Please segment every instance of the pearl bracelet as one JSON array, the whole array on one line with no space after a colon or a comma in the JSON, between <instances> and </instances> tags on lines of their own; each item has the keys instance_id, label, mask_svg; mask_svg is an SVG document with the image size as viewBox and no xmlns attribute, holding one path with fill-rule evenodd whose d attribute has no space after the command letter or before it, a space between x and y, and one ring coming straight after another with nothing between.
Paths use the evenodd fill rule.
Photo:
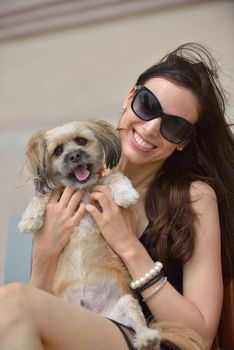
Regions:
<instances>
[{"instance_id":1,"label":"pearl bracelet","mask_svg":"<svg viewBox=\"0 0 234 350\"><path fill-rule=\"evenodd\" d=\"M164 277L165 275L163 271L161 271L158 275L147 282L142 287L138 288L138 293L142 293L142 292L150 287L156 283Z\"/></svg>"},{"instance_id":2,"label":"pearl bracelet","mask_svg":"<svg viewBox=\"0 0 234 350\"><path fill-rule=\"evenodd\" d=\"M163 266L163 265L161 262L157 261L152 269L143 276L136 280L132 280L130 284L130 286L132 289L136 289L141 287L147 283L149 281L155 277L159 274Z\"/></svg>"}]
</instances>

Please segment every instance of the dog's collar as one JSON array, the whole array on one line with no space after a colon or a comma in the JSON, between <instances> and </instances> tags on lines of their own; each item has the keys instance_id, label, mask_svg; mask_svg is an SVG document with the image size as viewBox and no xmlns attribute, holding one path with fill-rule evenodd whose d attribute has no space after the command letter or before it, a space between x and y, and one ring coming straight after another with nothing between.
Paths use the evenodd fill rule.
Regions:
<instances>
[{"instance_id":1,"label":"dog's collar","mask_svg":"<svg viewBox=\"0 0 234 350\"><path fill-rule=\"evenodd\" d=\"M106 171L102 168L103 169L99 170L98 175L100 178L104 176L105 172Z\"/></svg>"}]
</instances>

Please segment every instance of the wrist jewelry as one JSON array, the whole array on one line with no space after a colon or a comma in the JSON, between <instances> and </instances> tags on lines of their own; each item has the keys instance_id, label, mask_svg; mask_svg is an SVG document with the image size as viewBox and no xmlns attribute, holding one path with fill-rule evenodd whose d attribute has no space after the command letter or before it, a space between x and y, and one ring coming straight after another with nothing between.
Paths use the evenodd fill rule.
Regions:
<instances>
[{"instance_id":1,"label":"wrist jewelry","mask_svg":"<svg viewBox=\"0 0 234 350\"><path fill-rule=\"evenodd\" d=\"M143 293L142 292L150 287L157 282L166 275L164 273L162 270L157 276L147 282L146 283L146 284L139 288L138 291L139 293Z\"/></svg>"},{"instance_id":2,"label":"wrist jewelry","mask_svg":"<svg viewBox=\"0 0 234 350\"><path fill-rule=\"evenodd\" d=\"M143 302L146 302L156 295L166 282L167 280L167 276L165 276L162 281L150 295L143 299Z\"/></svg>"},{"instance_id":3,"label":"wrist jewelry","mask_svg":"<svg viewBox=\"0 0 234 350\"><path fill-rule=\"evenodd\" d=\"M160 272L163 266L163 265L161 262L157 261L152 269L143 276L136 280L132 280L130 284L130 286L132 289L136 289L141 287L147 283L150 280L157 276Z\"/></svg>"}]
</instances>

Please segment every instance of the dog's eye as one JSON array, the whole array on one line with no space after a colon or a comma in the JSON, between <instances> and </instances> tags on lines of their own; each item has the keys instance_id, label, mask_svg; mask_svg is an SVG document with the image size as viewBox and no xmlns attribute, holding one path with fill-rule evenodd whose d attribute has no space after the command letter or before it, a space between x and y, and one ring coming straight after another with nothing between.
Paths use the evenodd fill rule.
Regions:
<instances>
[{"instance_id":1,"label":"dog's eye","mask_svg":"<svg viewBox=\"0 0 234 350\"><path fill-rule=\"evenodd\" d=\"M63 152L63 145L58 145L54 150L53 155L58 156L60 156Z\"/></svg>"},{"instance_id":2,"label":"dog's eye","mask_svg":"<svg viewBox=\"0 0 234 350\"><path fill-rule=\"evenodd\" d=\"M75 139L75 141L78 145L82 146L86 145L87 141L85 138L81 138L79 137Z\"/></svg>"}]
</instances>

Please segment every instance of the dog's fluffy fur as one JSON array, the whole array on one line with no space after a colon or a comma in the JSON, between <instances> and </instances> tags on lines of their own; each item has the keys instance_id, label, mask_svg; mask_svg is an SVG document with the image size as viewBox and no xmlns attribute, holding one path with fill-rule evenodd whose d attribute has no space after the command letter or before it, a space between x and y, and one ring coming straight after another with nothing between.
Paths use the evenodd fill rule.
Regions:
<instances>
[{"instance_id":1,"label":"dog's fluffy fur","mask_svg":"<svg viewBox=\"0 0 234 350\"><path fill-rule=\"evenodd\" d=\"M135 204L139 196L129 180L121 172L114 172L108 175L107 171L117 165L121 152L120 142L115 130L109 123L102 121L84 121L69 123L65 125L33 135L29 141L26 150L27 163L30 176L35 181L36 195L31 201L25 211L19 226L20 231L36 234L43 224L46 205L53 190L59 187L72 186L77 189L86 189L86 194L84 200L88 202L88 194L94 184L104 184L108 186L115 202L120 206L127 208ZM104 239L91 215L87 213L73 233L69 242L61 254L56 273L53 287L54 293L68 301L80 304L85 307L123 324L131 327L136 331L135 342L136 349L160 349L161 333L169 335L168 340L180 345L179 338L184 338L182 329L173 333L174 326L161 327L154 323L148 328L137 299L129 286L130 278L128 271L121 260L113 251ZM197 342L190 343L189 339L187 348L182 344L184 350L190 349L201 350L202 346L190 346Z\"/></svg>"},{"instance_id":2,"label":"dog's fluffy fur","mask_svg":"<svg viewBox=\"0 0 234 350\"><path fill-rule=\"evenodd\" d=\"M109 123L101 121L86 121L82 122L74 122L43 132L36 133L28 143L26 153L29 172L34 181L37 194L26 209L19 225L20 232L30 232L36 234L43 224L45 208L52 190L58 187L70 185L78 189L86 189L86 197L94 184L106 184L109 188L115 202L119 205L126 208L135 204L139 196L128 179L119 172L102 176L103 172L109 168L113 168L118 162L121 151L120 142L115 130ZM87 213L73 233L69 242L61 254L56 273L53 287L54 293L68 301L80 304L109 318L131 327L136 331L135 344L137 348L142 349L154 345L154 349L159 349L160 337L159 331L148 328L138 302L129 286L130 278L128 271L121 260L113 251L104 239L91 215Z\"/></svg>"}]
</instances>

